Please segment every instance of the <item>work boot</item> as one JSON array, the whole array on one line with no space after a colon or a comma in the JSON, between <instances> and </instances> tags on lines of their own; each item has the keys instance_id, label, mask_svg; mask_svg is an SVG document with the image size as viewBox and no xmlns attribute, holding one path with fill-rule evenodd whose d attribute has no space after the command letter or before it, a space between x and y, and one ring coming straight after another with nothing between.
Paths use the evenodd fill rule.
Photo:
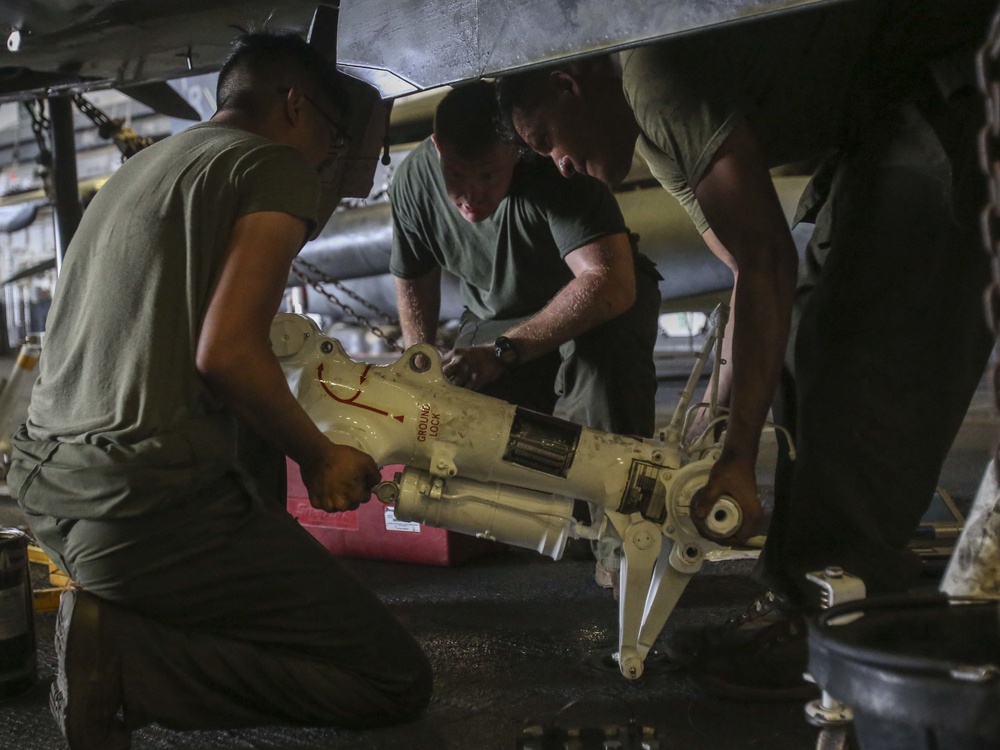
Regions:
<instances>
[{"instance_id":1,"label":"work boot","mask_svg":"<svg viewBox=\"0 0 1000 750\"><path fill-rule=\"evenodd\" d=\"M121 672L113 635L109 631L102 610L106 606L96 597L83 591L71 589L62 594L57 615L55 641L58 671L50 693L50 709L71 750L129 750L131 743L131 733L117 715L124 704Z\"/></svg>"},{"instance_id":2,"label":"work boot","mask_svg":"<svg viewBox=\"0 0 1000 750\"><path fill-rule=\"evenodd\" d=\"M719 646L704 649L688 668L695 681L713 696L741 700L768 701L788 701L807 700L819 696L818 686L804 678L808 662L808 630L805 616L800 613L783 619L759 630L745 642L727 647Z\"/></svg>"},{"instance_id":3,"label":"work boot","mask_svg":"<svg viewBox=\"0 0 1000 750\"><path fill-rule=\"evenodd\" d=\"M703 628L681 628L665 639L664 650L673 661L687 666L694 679L710 693L718 697L751 700L775 701L808 699L818 694L816 686L804 679L808 658L808 640L807 619L804 613L775 592L768 590L742 612L718 626Z\"/></svg>"},{"instance_id":4,"label":"work boot","mask_svg":"<svg viewBox=\"0 0 1000 750\"><path fill-rule=\"evenodd\" d=\"M729 618L722 625L681 627L665 636L663 647L666 654L674 662L683 665L690 665L704 650L721 647L730 648L738 644L747 642L762 630L785 619L797 610L785 598L773 591L769 590L762 594L741 612Z\"/></svg>"},{"instance_id":5,"label":"work boot","mask_svg":"<svg viewBox=\"0 0 1000 750\"><path fill-rule=\"evenodd\" d=\"M595 565L595 582L601 588L608 589L612 589L614 601L618 601L620 590L620 569L614 569L606 567L599 562Z\"/></svg>"}]
</instances>

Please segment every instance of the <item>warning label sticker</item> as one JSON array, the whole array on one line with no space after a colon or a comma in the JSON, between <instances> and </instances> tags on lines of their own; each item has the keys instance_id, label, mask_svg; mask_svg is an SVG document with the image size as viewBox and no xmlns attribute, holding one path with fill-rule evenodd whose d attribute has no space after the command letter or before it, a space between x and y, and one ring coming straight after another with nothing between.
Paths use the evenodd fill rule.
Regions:
<instances>
[{"instance_id":1,"label":"warning label sticker","mask_svg":"<svg viewBox=\"0 0 1000 750\"><path fill-rule=\"evenodd\" d=\"M420 532L421 528L420 524L416 522L407 522L396 519L393 506L386 506L384 510L385 526L387 531Z\"/></svg>"}]
</instances>

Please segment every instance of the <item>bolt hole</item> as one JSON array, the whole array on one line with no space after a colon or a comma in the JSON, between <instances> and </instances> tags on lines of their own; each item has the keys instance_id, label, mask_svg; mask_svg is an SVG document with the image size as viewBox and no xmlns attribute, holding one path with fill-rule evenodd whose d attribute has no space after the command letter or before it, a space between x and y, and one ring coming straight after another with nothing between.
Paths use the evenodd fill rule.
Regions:
<instances>
[{"instance_id":1,"label":"bolt hole","mask_svg":"<svg viewBox=\"0 0 1000 750\"><path fill-rule=\"evenodd\" d=\"M431 368L431 359L425 354L417 352L410 357L409 364L411 370L418 373L425 373Z\"/></svg>"},{"instance_id":2,"label":"bolt hole","mask_svg":"<svg viewBox=\"0 0 1000 750\"><path fill-rule=\"evenodd\" d=\"M693 559L697 557L699 553L698 547L690 546L685 550L685 554L687 558Z\"/></svg>"},{"instance_id":3,"label":"bolt hole","mask_svg":"<svg viewBox=\"0 0 1000 750\"><path fill-rule=\"evenodd\" d=\"M330 354L333 350L333 343L329 341L324 341L321 345L321 351L325 354Z\"/></svg>"}]
</instances>

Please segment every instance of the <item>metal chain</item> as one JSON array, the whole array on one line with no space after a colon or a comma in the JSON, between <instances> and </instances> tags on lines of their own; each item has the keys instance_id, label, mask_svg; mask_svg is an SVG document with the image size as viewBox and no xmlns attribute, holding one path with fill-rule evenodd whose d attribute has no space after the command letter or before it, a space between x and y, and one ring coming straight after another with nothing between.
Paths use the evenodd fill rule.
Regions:
<instances>
[{"instance_id":1,"label":"metal chain","mask_svg":"<svg viewBox=\"0 0 1000 750\"><path fill-rule=\"evenodd\" d=\"M986 122L980 134L979 149L981 167L987 176L989 192L989 204L983 208L981 220L982 236L986 251L991 259L992 279L984 297L987 320L995 334L1000 333L1000 9L994 16L986 41L977 56L978 85L985 99ZM1000 409L1000 368L994 368L993 376L994 400ZM1000 444L995 451L995 470L1000 478Z\"/></svg>"},{"instance_id":2,"label":"metal chain","mask_svg":"<svg viewBox=\"0 0 1000 750\"><path fill-rule=\"evenodd\" d=\"M402 348L397 342L368 319L363 317L347 304L334 296L323 288L323 284L332 286L373 313L390 326L398 326L399 322L384 311L355 293L311 263L301 258L296 258L293 262L291 270L298 278L311 287L333 305L339 308L357 323L363 326L387 343L391 351L402 352ZM301 268L307 269L315 278L310 278Z\"/></svg>"},{"instance_id":3,"label":"metal chain","mask_svg":"<svg viewBox=\"0 0 1000 750\"><path fill-rule=\"evenodd\" d=\"M45 116L43 99L22 102L32 121L31 128L37 144L38 152L35 160L41 167L48 169L52 163L52 154L47 144L51 133L51 121Z\"/></svg>"},{"instance_id":4,"label":"metal chain","mask_svg":"<svg viewBox=\"0 0 1000 750\"><path fill-rule=\"evenodd\" d=\"M112 119L80 94L73 94L73 100L78 108L97 128L99 134L102 138L112 140L121 152L121 159L123 163L129 158L150 145L151 141L125 125L123 120L118 118Z\"/></svg>"}]
</instances>

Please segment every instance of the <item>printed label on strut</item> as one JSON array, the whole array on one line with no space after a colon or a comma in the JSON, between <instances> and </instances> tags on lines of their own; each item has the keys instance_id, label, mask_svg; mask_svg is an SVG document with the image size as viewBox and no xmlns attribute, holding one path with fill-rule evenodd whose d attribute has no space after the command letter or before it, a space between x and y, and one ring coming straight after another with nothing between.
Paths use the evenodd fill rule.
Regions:
<instances>
[{"instance_id":1,"label":"printed label on strut","mask_svg":"<svg viewBox=\"0 0 1000 750\"><path fill-rule=\"evenodd\" d=\"M420 524L416 522L407 522L396 519L393 506L386 506L384 510L385 528L389 531L416 532L420 532L421 528Z\"/></svg>"},{"instance_id":2,"label":"printed label on strut","mask_svg":"<svg viewBox=\"0 0 1000 750\"><path fill-rule=\"evenodd\" d=\"M440 413L432 411L430 404L422 404L420 408L420 413L417 428L417 442L424 442L430 439L437 439L439 431L441 418Z\"/></svg>"},{"instance_id":3,"label":"printed label on strut","mask_svg":"<svg viewBox=\"0 0 1000 750\"><path fill-rule=\"evenodd\" d=\"M28 627L25 588L23 583L11 588L0 590L0 640L5 640L19 636L28 632Z\"/></svg>"}]
</instances>

